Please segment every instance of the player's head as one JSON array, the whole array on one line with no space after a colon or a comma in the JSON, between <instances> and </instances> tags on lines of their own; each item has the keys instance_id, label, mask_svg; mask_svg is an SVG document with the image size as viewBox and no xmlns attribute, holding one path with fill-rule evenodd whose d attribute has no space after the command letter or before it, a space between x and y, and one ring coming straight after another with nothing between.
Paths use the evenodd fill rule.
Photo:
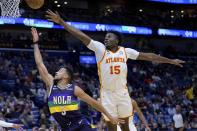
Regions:
<instances>
[{"instance_id":1,"label":"player's head","mask_svg":"<svg viewBox=\"0 0 197 131\"><path fill-rule=\"evenodd\" d=\"M106 32L108 33L106 34L104 42L107 49L111 49L115 47L116 47L121 44L122 40L122 37L120 33L116 31L108 31L110 32Z\"/></svg>"},{"instance_id":2,"label":"player's head","mask_svg":"<svg viewBox=\"0 0 197 131\"><path fill-rule=\"evenodd\" d=\"M61 80L65 80L69 83L71 83L73 79L73 73L71 69L66 66L65 67L61 67L55 74L55 77L54 78L57 82Z\"/></svg>"}]
</instances>

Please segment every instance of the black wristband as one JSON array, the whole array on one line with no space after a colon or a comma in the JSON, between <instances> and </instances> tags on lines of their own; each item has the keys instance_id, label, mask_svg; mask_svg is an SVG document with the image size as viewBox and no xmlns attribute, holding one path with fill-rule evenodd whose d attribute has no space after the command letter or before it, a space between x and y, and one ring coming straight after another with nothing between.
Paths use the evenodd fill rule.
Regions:
<instances>
[{"instance_id":1,"label":"black wristband","mask_svg":"<svg viewBox=\"0 0 197 131\"><path fill-rule=\"evenodd\" d=\"M34 42L33 41L33 45L38 44L38 41Z\"/></svg>"}]
</instances>

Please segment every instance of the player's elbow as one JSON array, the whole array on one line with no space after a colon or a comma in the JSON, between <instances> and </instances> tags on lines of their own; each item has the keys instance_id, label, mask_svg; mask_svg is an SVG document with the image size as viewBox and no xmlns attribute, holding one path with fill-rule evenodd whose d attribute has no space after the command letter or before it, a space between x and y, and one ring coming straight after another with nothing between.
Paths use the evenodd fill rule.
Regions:
<instances>
[{"instance_id":1,"label":"player's elbow","mask_svg":"<svg viewBox=\"0 0 197 131\"><path fill-rule=\"evenodd\" d=\"M91 40L90 38L86 38L82 39L83 44L86 46L88 46L90 44Z\"/></svg>"}]
</instances>

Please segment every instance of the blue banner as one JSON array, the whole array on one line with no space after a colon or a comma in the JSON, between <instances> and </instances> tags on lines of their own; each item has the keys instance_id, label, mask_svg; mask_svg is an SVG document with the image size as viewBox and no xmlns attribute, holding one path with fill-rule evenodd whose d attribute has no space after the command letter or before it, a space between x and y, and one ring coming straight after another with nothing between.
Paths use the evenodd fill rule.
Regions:
<instances>
[{"instance_id":1,"label":"blue banner","mask_svg":"<svg viewBox=\"0 0 197 131\"><path fill-rule=\"evenodd\" d=\"M80 58L80 64L96 64L96 60L95 56L80 56L79 60Z\"/></svg>"},{"instance_id":2,"label":"blue banner","mask_svg":"<svg viewBox=\"0 0 197 131\"><path fill-rule=\"evenodd\" d=\"M169 29L158 29L158 35L169 36L176 36L186 38L197 38L197 31L183 30Z\"/></svg>"},{"instance_id":3,"label":"blue banner","mask_svg":"<svg viewBox=\"0 0 197 131\"><path fill-rule=\"evenodd\" d=\"M179 4L197 4L197 0L150 0L148 1L162 2L166 3Z\"/></svg>"},{"instance_id":4,"label":"blue banner","mask_svg":"<svg viewBox=\"0 0 197 131\"><path fill-rule=\"evenodd\" d=\"M66 22L69 24L73 26L78 29L85 31L108 31L112 30L117 31L121 33L130 34L148 35L150 35L152 34L152 30L151 28L141 27L129 26L117 25L101 24L93 23L75 22ZM21 18L0 18L0 25L9 24L21 24L26 26L30 26L44 28L50 28L63 29L63 27L56 25L52 22L50 22L46 20L39 19Z\"/></svg>"}]
</instances>

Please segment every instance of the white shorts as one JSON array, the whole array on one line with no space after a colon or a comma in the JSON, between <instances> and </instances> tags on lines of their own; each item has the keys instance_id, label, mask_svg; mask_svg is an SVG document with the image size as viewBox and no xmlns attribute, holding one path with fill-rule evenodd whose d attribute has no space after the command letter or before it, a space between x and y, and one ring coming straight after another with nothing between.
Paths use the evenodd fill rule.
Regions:
<instances>
[{"instance_id":1,"label":"white shorts","mask_svg":"<svg viewBox=\"0 0 197 131\"><path fill-rule=\"evenodd\" d=\"M127 89L121 89L117 91L112 91L114 92L107 90L101 90L101 103L108 112L114 117L123 118L130 117L132 115L133 109L131 99L130 97ZM109 120L104 114L104 118L106 121L110 121Z\"/></svg>"}]
</instances>

